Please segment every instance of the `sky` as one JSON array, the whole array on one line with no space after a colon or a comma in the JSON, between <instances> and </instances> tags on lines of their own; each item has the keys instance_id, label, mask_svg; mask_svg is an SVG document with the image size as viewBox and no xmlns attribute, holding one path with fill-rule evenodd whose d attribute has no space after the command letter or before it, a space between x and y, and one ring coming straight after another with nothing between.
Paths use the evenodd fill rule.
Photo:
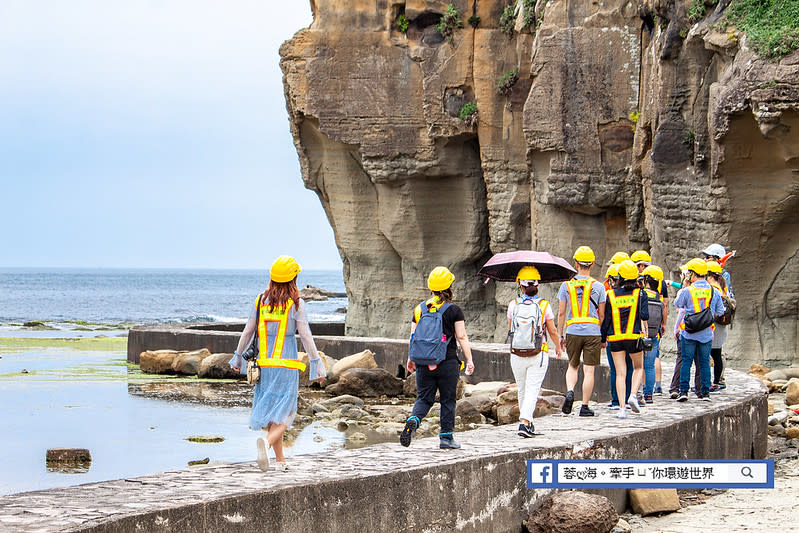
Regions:
<instances>
[{"instance_id":1,"label":"sky","mask_svg":"<svg viewBox=\"0 0 799 533\"><path fill-rule=\"evenodd\" d=\"M2 0L0 8L0 267L222 268L265 268L280 254L295 255L304 269L341 269L341 262L327 218L315 193L304 188L286 111L278 51L280 44L313 21L308 0L136 0Z\"/></svg>"}]
</instances>

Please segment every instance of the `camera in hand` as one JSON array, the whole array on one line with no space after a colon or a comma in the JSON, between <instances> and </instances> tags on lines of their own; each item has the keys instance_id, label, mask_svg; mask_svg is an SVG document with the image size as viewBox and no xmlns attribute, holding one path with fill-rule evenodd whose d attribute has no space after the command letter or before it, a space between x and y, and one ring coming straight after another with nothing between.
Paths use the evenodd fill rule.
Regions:
<instances>
[{"instance_id":1,"label":"camera in hand","mask_svg":"<svg viewBox=\"0 0 799 533\"><path fill-rule=\"evenodd\" d=\"M240 355L247 361L256 360L258 356L258 346L257 335L253 339L253 340L245 351Z\"/></svg>"}]
</instances>

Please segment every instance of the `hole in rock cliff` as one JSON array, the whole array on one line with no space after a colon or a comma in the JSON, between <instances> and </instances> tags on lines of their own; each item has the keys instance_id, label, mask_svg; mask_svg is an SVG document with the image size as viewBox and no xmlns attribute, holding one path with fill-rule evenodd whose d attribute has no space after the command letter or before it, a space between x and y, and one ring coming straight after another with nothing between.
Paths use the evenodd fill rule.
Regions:
<instances>
[{"instance_id":1,"label":"hole in rock cliff","mask_svg":"<svg viewBox=\"0 0 799 533\"><path fill-rule=\"evenodd\" d=\"M471 87L461 85L457 87L447 87L444 92L443 105L448 115L455 117L459 117L461 108L468 102L473 102L475 99L474 92Z\"/></svg>"},{"instance_id":2,"label":"hole in rock cliff","mask_svg":"<svg viewBox=\"0 0 799 533\"><path fill-rule=\"evenodd\" d=\"M423 44L429 46L437 46L444 42L446 38L435 28L442 16L440 13L425 12L420 15L411 21L406 35L408 39L417 40Z\"/></svg>"}]
</instances>

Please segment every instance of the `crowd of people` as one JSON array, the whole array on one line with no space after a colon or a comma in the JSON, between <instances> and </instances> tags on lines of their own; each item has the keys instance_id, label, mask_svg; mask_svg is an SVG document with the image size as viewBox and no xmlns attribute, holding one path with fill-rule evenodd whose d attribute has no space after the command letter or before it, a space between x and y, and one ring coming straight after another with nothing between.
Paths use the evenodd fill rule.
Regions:
<instances>
[{"instance_id":1,"label":"crowd of people","mask_svg":"<svg viewBox=\"0 0 799 533\"><path fill-rule=\"evenodd\" d=\"M677 342L677 358L669 392L673 400L687 402L691 388L691 369L696 367L693 389L699 400L710 401L710 394L725 389L722 349L734 311L734 298L730 276L722 266L729 256L723 246L713 243L702 252L703 258L693 258L681 266L681 281L668 280L647 251L617 252L610 259L602 282L590 276L597 263L591 247L579 246L573 256L576 275L561 284L557 296L557 320L551 303L538 295L541 274L533 264L521 267L516 278L517 297L509 303L507 312L511 367L518 390L519 418L518 435L527 438L535 436L533 420L537 399L549 365L549 352L569 358L565 378L566 397L561 412L572 413L580 366L583 372L579 417L596 416L589 404L594 391L594 373L605 349L610 370L611 409L621 418L628 418L628 410L637 413L664 392L661 383L660 343L666 335L669 312L669 286L678 290L672 304L677 312L673 334ZM282 255L271 265L269 287L257 296L230 365L237 371L246 372L255 389L249 427L266 433L257 440L257 463L262 470L270 468L269 449L273 450L277 469L285 469L282 439L296 415L299 375L307 365L298 359L297 333L308 355L309 377L312 381L324 381L326 374L308 325L304 301L299 296L296 279L301 269L295 258ZM446 267L440 266L430 272L427 284L431 297L413 308L407 370L415 374L418 397L400 435L400 444L407 447L438 395L441 407L439 444L442 449L460 449L453 436L457 385L462 369L469 375L475 370L463 310L453 302L452 284L455 276ZM459 345L465 362L457 355Z\"/></svg>"}]
</instances>

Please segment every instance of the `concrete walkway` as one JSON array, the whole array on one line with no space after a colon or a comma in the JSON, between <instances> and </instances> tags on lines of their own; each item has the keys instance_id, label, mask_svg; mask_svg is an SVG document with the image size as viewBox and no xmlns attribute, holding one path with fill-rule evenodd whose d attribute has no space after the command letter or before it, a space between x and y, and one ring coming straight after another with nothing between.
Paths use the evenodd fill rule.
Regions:
<instances>
[{"instance_id":1,"label":"concrete walkway","mask_svg":"<svg viewBox=\"0 0 799 533\"><path fill-rule=\"evenodd\" d=\"M525 489L525 459L549 457L642 458L736 458L765 457L767 392L757 379L730 370L727 379L729 388L706 403L693 399L681 405L661 395L639 415L632 414L622 421L604 406L594 406L598 416L590 418L559 414L535 420L537 437L525 440L515 435L515 425L457 433L462 450L438 450L438 438L416 439L407 450L396 443L291 458L288 472L262 472L251 462L202 467L135 478L0 497L0 531L221 531L305 531L309 528L330 531L384 530L399 531L495 530L500 531L518 529L527 506L543 493ZM616 501L622 505L627 491L615 491Z\"/></svg>"}]
</instances>

